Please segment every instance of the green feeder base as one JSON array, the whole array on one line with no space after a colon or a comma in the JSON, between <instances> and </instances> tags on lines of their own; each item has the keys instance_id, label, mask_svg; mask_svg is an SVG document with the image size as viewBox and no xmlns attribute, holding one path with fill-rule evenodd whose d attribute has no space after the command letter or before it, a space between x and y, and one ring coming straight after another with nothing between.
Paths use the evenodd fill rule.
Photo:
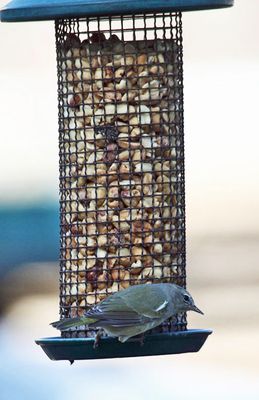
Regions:
<instances>
[{"instance_id":1,"label":"green feeder base","mask_svg":"<svg viewBox=\"0 0 259 400\"><path fill-rule=\"evenodd\" d=\"M68 360L71 362L77 360L113 358L132 357L158 355L175 354L199 351L207 338L212 332L211 330L187 330L184 331L156 334L151 334L146 336L143 345L136 339L131 339L125 343L120 343L117 338L112 338L106 337L101 339L98 348L93 349L94 339L90 338L67 338L55 337L36 340L36 343L41 346L44 351L51 360Z\"/></svg>"}]
</instances>

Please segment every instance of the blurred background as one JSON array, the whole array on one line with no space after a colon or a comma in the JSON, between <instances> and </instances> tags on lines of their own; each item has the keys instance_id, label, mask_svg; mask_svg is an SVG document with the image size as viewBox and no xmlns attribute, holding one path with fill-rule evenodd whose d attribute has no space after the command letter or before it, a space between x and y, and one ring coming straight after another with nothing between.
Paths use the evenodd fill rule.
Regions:
<instances>
[{"instance_id":1,"label":"blurred background","mask_svg":"<svg viewBox=\"0 0 259 400\"><path fill-rule=\"evenodd\" d=\"M259 399L259 249L259 124L258 115L259 93L259 0L236 0L235 6L231 9L184 14L185 125L186 139L187 255L188 286L206 316L189 315L189 328L211 328L215 331L199 353L162 357L76 362L71 368L68 362L51 362L34 342L36 338L57 335L48 324L58 318L58 140L55 50L54 45L54 24L50 22L11 24L0 24L0 117L1 125L0 190L0 355L0 383L2 400L42 399L65 400L72 397L102 399L108 396L114 399L154 400L170 398L178 400L213 399ZM0 0L0 7L6 2Z\"/></svg>"}]
</instances>

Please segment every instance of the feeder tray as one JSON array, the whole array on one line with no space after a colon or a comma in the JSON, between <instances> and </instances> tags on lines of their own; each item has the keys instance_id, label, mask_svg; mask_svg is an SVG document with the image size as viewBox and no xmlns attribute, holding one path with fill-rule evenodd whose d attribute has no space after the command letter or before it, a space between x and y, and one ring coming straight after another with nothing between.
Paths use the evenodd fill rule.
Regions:
<instances>
[{"instance_id":1,"label":"feeder tray","mask_svg":"<svg viewBox=\"0 0 259 400\"><path fill-rule=\"evenodd\" d=\"M68 360L72 362L76 360L89 359L118 358L144 356L176 354L199 351L202 346L212 331L208 330L189 330L185 331L157 334L148 334L142 346L137 339L132 339L123 344L116 339L107 337L102 339L99 347L94 350L92 339L84 338L72 338L68 339L58 338L48 338L37 340L36 343L39 344L51 360Z\"/></svg>"},{"instance_id":2,"label":"feeder tray","mask_svg":"<svg viewBox=\"0 0 259 400\"><path fill-rule=\"evenodd\" d=\"M58 89L60 200L60 319L78 316L110 294L136 284L146 283L173 282L185 287L186 283L184 151L182 29L181 12L233 6L232 0L112 1L108 0L96 1L79 0L75 1L13 1L1 11L1 20L8 22L46 20L55 19ZM173 354L199 351L211 330L187 330L186 314L179 314L146 334L143 346L134 338L122 344L116 339L104 337L97 349L92 349L96 330L83 326L62 332L62 337L40 339L36 341L52 360L71 360Z\"/></svg>"}]
</instances>

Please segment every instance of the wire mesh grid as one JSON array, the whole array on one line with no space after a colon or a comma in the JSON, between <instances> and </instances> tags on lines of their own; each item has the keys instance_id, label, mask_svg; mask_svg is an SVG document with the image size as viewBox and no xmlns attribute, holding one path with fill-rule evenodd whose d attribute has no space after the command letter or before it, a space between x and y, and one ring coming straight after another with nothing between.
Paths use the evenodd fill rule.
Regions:
<instances>
[{"instance_id":1,"label":"wire mesh grid","mask_svg":"<svg viewBox=\"0 0 259 400\"><path fill-rule=\"evenodd\" d=\"M62 19L56 21L56 32L59 114L60 178L60 217L61 233L60 272L60 318L77 316L112 293L132 285L143 283L173 282L185 287L185 213L184 168L183 107L182 39L181 13L161 13L145 15ZM180 315L159 327L159 331L186 330L186 315ZM95 331L81 326L61 334L66 337L79 337L92 336Z\"/></svg>"}]
</instances>

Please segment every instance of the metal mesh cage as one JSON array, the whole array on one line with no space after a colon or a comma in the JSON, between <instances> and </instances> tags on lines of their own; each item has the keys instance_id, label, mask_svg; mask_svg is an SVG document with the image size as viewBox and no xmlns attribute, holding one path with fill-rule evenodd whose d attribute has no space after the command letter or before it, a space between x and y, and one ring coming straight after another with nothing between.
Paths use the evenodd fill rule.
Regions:
<instances>
[{"instance_id":1,"label":"metal mesh cage","mask_svg":"<svg viewBox=\"0 0 259 400\"><path fill-rule=\"evenodd\" d=\"M185 287L185 214L184 181L183 98L182 53L182 29L180 13L160 13L147 15L61 19L56 21L56 33L59 111L60 177L61 262L60 271L60 310L61 318L81 315L89 307L115 292L131 285L143 283L173 282ZM187 329L185 315L181 315L158 328L163 331ZM84 326L67 332L63 336L90 337L94 333Z\"/></svg>"}]
</instances>

